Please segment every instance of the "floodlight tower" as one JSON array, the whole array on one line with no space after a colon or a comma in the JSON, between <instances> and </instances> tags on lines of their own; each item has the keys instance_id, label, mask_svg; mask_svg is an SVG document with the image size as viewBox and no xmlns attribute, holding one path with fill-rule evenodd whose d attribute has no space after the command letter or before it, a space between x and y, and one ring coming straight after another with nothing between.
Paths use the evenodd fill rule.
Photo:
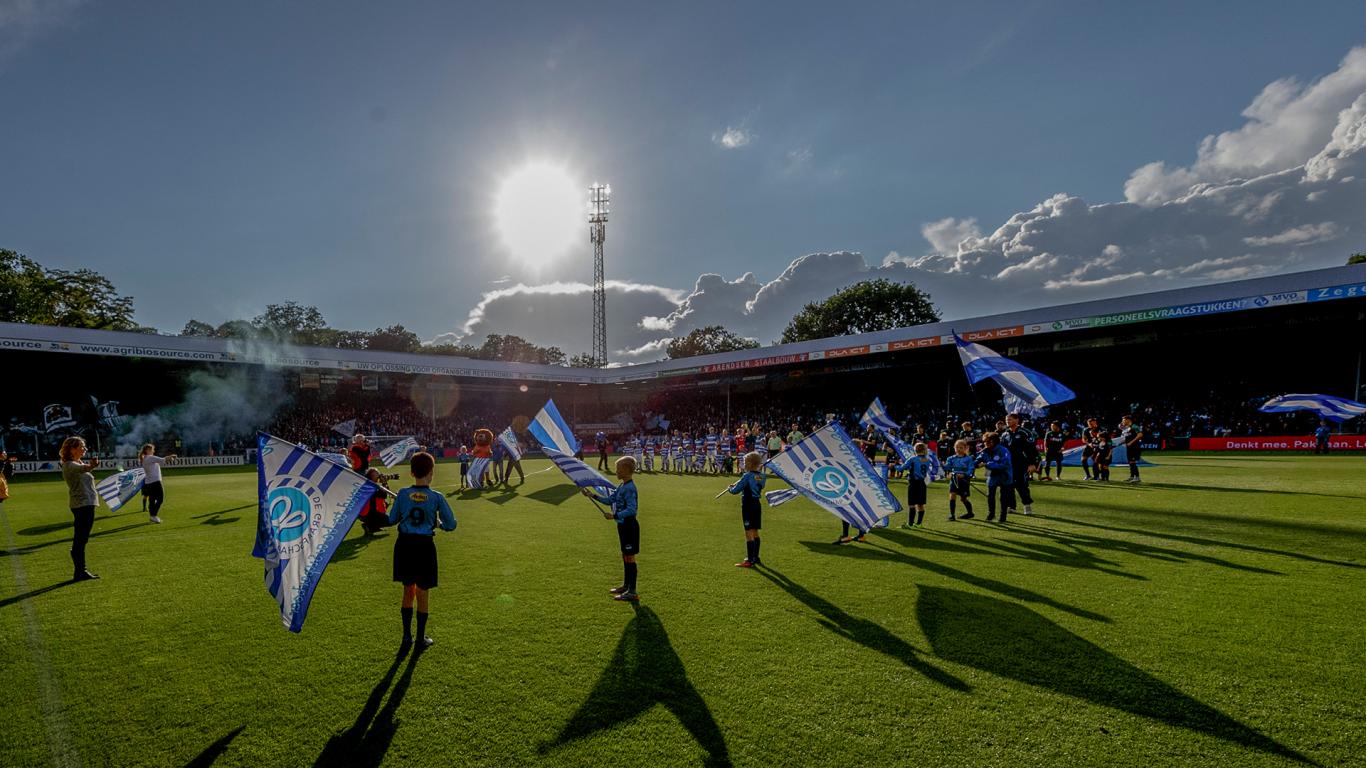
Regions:
<instances>
[{"instance_id":1,"label":"floodlight tower","mask_svg":"<svg viewBox=\"0 0 1366 768\"><path fill-rule=\"evenodd\" d=\"M605 366L607 359L607 350L605 320L604 242L610 205L611 187L607 184L594 183L590 187L589 208L590 238L594 247L594 282L593 343L592 354L595 364L599 367Z\"/></svg>"}]
</instances>

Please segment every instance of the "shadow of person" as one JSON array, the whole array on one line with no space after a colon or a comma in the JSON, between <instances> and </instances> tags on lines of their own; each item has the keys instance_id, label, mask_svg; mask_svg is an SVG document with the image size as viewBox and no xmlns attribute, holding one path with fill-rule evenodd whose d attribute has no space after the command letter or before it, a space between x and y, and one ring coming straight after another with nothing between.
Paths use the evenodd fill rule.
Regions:
<instances>
[{"instance_id":1,"label":"shadow of person","mask_svg":"<svg viewBox=\"0 0 1366 768\"><path fill-rule=\"evenodd\" d=\"M187 763L185 768L209 768L227 751L230 744L243 730L245 726L239 726L207 747L198 755Z\"/></svg>"},{"instance_id":2,"label":"shadow of person","mask_svg":"<svg viewBox=\"0 0 1366 768\"><path fill-rule=\"evenodd\" d=\"M1255 749L1311 764L1307 758L1213 708L1198 701L1023 606L984 595L940 587L921 586L916 606L917 617L937 657L1096 704L1205 734Z\"/></svg>"},{"instance_id":3,"label":"shadow of person","mask_svg":"<svg viewBox=\"0 0 1366 768\"><path fill-rule=\"evenodd\" d=\"M389 538L383 534L368 535L362 530L357 535L346 538L339 544L331 559L332 562L344 561L356 558L362 550L366 549L372 542Z\"/></svg>"},{"instance_id":4,"label":"shadow of person","mask_svg":"<svg viewBox=\"0 0 1366 768\"><path fill-rule=\"evenodd\" d=\"M415 667L423 652L415 651L409 655L406 648L396 655L392 664L371 692L352 726L345 731L330 738L314 764L315 768L325 766L354 767L379 766L389 748L398 725L394 717L410 685ZM402 665L403 671L390 692L390 685ZM387 702L383 697L389 692ZM403 664L406 655L408 664Z\"/></svg>"},{"instance_id":5,"label":"shadow of person","mask_svg":"<svg viewBox=\"0 0 1366 768\"><path fill-rule=\"evenodd\" d=\"M635 615L625 628L609 664L603 671L587 699L570 718L554 741L540 745L539 752L543 755L566 744L627 722L643 714L658 704L673 714L694 739L707 753L706 766L730 766L731 762L724 736L704 700L688 678L685 667L674 649L658 616L649 608L633 604Z\"/></svg>"},{"instance_id":6,"label":"shadow of person","mask_svg":"<svg viewBox=\"0 0 1366 768\"><path fill-rule=\"evenodd\" d=\"M972 688L960 679L924 661L921 657L924 653L887 629L869 620L855 617L770 568L764 567L755 570L819 615L818 623L836 634L870 649L891 657L935 682L957 691L967 692Z\"/></svg>"},{"instance_id":7,"label":"shadow of person","mask_svg":"<svg viewBox=\"0 0 1366 768\"><path fill-rule=\"evenodd\" d=\"M870 559L897 562L961 581L1014 599L1045 605L1090 620L1109 623L1110 619L1102 614L1066 604L1036 592L994 579L974 575L933 561L915 557L871 542L864 546L852 545L832 546L821 542L799 541L804 546L813 552L857 559Z\"/></svg>"},{"instance_id":8,"label":"shadow of person","mask_svg":"<svg viewBox=\"0 0 1366 768\"><path fill-rule=\"evenodd\" d=\"M0 557L25 555L52 546L72 543L73 538L64 538L10 549L0 549ZM144 521L113 528L91 532L89 538L94 539L119 533L133 529L153 525L148 521ZM70 528L72 523L68 522L64 526Z\"/></svg>"},{"instance_id":9,"label":"shadow of person","mask_svg":"<svg viewBox=\"0 0 1366 768\"><path fill-rule=\"evenodd\" d=\"M25 593L5 598L0 600L0 608L2 608L55 590L78 582L71 580L66 580L43 587L31 590Z\"/></svg>"}]
</instances>

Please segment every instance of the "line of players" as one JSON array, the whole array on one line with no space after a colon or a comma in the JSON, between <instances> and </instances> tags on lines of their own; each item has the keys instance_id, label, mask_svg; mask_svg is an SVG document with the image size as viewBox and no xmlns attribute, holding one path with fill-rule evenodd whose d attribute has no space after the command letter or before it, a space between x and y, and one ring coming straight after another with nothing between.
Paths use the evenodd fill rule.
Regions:
<instances>
[{"instance_id":1,"label":"line of players","mask_svg":"<svg viewBox=\"0 0 1366 768\"><path fill-rule=\"evenodd\" d=\"M757 452L764 459L803 438L803 434L795 423L785 437L774 430L766 431L743 423L733 435L726 428L718 432L712 426L702 433L690 434L676 429L671 435L647 436L639 435L630 437L612 452L634 457L636 464L642 471L684 474L735 474L737 458L751 452ZM605 436L600 432L597 441L600 450L599 469L606 469Z\"/></svg>"}]
</instances>

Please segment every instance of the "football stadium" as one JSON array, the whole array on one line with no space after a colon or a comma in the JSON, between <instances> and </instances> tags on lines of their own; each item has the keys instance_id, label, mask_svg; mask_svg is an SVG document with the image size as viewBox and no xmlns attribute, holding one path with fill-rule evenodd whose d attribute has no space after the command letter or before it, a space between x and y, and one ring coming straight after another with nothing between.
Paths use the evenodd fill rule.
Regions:
<instances>
[{"instance_id":1,"label":"football stadium","mask_svg":"<svg viewBox=\"0 0 1366 768\"><path fill-rule=\"evenodd\" d=\"M4 512L5 745L7 764L219 765L520 764L912 764L1057 764L1352 764L1363 754L1361 650L1366 439L1351 420L1335 427L1321 456L1315 412L1261 412L1267 398L1293 390L1357 392L1366 326L1366 267L1343 267L650 364L591 369L11 324L0 325L5 371L12 477ZM280 553L253 552L263 530L281 530L269 456L274 449L348 476L356 434L374 438L374 466L395 490L410 482L405 456L420 448L439 458L431 486L445 496L459 526L436 536L443 579L431 596L430 650L399 649L390 570L400 532L368 526L358 506L309 513L328 537L293 601L281 597ZM1125 415L1141 429L1142 482L1126 483L1123 458L1103 481L1095 458L1032 472L1034 497L998 521L983 508L988 473L973 478L954 519L946 477L919 481L903 464L917 439L946 461L963 435L975 454L1004 412L1001 387L965 376L963 344L977 344L1073 387L1080 395L1023 423L1039 456L1054 421L1070 454L1089 449L1088 419L1119 444ZM897 511L868 525L835 512L816 490L782 498L803 476L776 462L829 435L853 442ZM104 483L84 557L99 582L70 580L72 526L55 451L74 432L106 458L97 478L143 473L135 487ZM604 504L578 492L611 493L619 455L637 462L639 597L619 612L601 610L618 573ZM744 452L764 448L768 517L751 547L735 508ZM174 455L149 518L140 444ZM892 422L884 439L860 437L878 413ZM916 482L929 490L919 517L909 502ZM499 450L478 459L481 433Z\"/></svg>"}]
</instances>

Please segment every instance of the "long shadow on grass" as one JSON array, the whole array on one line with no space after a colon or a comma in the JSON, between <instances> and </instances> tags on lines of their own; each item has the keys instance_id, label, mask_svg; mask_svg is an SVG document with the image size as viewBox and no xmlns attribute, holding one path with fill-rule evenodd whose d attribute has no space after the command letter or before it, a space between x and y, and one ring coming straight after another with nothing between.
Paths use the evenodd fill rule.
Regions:
<instances>
[{"instance_id":1,"label":"long shadow on grass","mask_svg":"<svg viewBox=\"0 0 1366 768\"><path fill-rule=\"evenodd\" d=\"M186 764L185 768L209 768L227 751L230 744L241 732L245 726L240 726L235 729L213 743L197 756Z\"/></svg>"},{"instance_id":2,"label":"long shadow on grass","mask_svg":"<svg viewBox=\"0 0 1366 768\"><path fill-rule=\"evenodd\" d=\"M1183 542L1197 545L1235 549L1243 551L1281 556L1311 562L1366 570L1366 564L1335 560L1289 551L1211 539L1114 526L1110 526L1050 515L1049 519L1077 526Z\"/></svg>"},{"instance_id":3,"label":"long shadow on grass","mask_svg":"<svg viewBox=\"0 0 1366 768\"><path fill-rule=\"evenodd\" d=\"M930 550L957 551L966 553L1016 557L1064 567L1084 569L1135 580L1147 580L1144 576L1118 570L1118 563L1100 558L1091 553L1073 546L1065 548L1034 544L1030 542L1003 542L972 538L958 534L940 531L920 531L923 535L919 537L895 529L875 529L868 534L887 539L903 546L912 546L918 553ZM973 547L952 544L945 546L951 540L972 542Z\"/></svg>"},{"instance_id":4,"label":"long shadow on grass","mask_svg":"<svg viewBox=\"0 0 1366 768\"><path fill-rule=\"evenodd\" d=\"M354 536L343 540L338 546L331 559L332 562L346 561L358 557L359 553L378 540L387 540L388 536L380 535L367 535L362 531L360 535Z\"/></svg>"},{"instance_id":5,"label":"long shadow on grass","mask_svg":"<svg viewBox=\"0 0 1366 768\"><path fill-rule=\"evenodd\" d=\"M986 672L1256 749L1307 763L1312 761L1223 713L1196 700L1023 606L975 593L921 585L916 608L918 620L938 657Z\"/></svg>"},{"instance_id":6,"label":"long shadow on grass","mask_svg":"<svg viewBox=\"0 0 1366 768\"><path fill-rule=\"evenodd\" d=\"M1229 515L1184 509L1162 509L1116 504L1095 503L1088 500L1075 501L1066 499L1054 499L1049 502L1066 506L1115 511L1136 520L1146 517L1167 517L1178 518L1185 521L1204 520L1232 526L1300 531L1335 538L1345 538L1366 541L1366 528L1298 522L1289 520Z\"/></svg>"},{"instance_id":7,"label":"long shadow on grass","mask_svg":"<svg viewBox=\"0 0 1366 768\"><path fill-rule=\"evenodd\" d=\"M54 545L71 543L73 539L65 538L11 549L0 550L0 556L11 556L28 554ZM152 523L145 521L142 522L96 532L90 534L90 539L122 532L128 530L152 525ZM67 527L72 526L68 522Z\"/></svg>"},{"instance_id":8,"label":"long shadow on grass","mask_svg":"<svg viewBox=\"0 0 1366 768\"><path fill-rule=\"evenodd\" d=\"M387 752L398 727L394 717L410 685L415 666L422 653L415 650L411 655L400 652L381 679L372 690L352 726L345 731L330 738L314 764L316 768L324 766L351 767L379 766ZM401 665L404 671L390 691L390 686ZM389 699L384 701L386 691ZM403 665L406 654L407 664Z\"/></svg>"},{"instance_id":9,"label":"long shadow on grass","mask_svg":"<svg viewBox=\"0 0 1366 768\"><path fill-rule=\"evenodd\" d=\"M526 495L527 498L543 503L553 505L560 505L579 494L579 488L572 484L558 484L531 493Z\"/></svg>"},{"instance_id":10,"label":"long shadow on grass","mask_svg":"<svg viewBox=\"0 0 1366 768\"><path fill-rule=\"evenodd\" d=\"M635 615L625 628L611 660L587 698L552 742L542 744L537 750L543 755L563 745L625 723L643 714L658 704L669 710L708 754L705 764L709 766L730 766L731 762L724 736L704 700L690 681L683 663L674 649L658 616L649 608L633 604Z\"/></svg>"},{"instance_id":11,"label":"long shadow on grass","mask_svg":"<svg viewBox=\"0 0 1366 768\"><path fill-rule=\"evenodd\" d=\"M936 562L919 558L888 548L876 543L837 545L806 541L800 543L815 553L858 559L882 560L904 564L971 584L980 588L1022 601L1044 605L1090 620L1109 623L1110 619L1103 615L1084 609L1065 604L1048 597L1014 585L964 572Z\"/></svg>"},{"instance_id":12,"label":"long shadow on grass","mask_svg":"<svg viewBox=\"0 0 1366 768\"><path fill-rule=\"evenodd\" d=\"M1366 498L1359 495L1330 494L1306 491L1289 491L1240 487L1183 484L1145 481L1140 485L1133 486L1122 484L1118 484L1112 487L1125 491L1169 490L1248 494L1268 494L1286 496L1311 496L1357 500L1362 500Z\"/></svg>"},{"instance_id":13,"label":"long shadow on grass","mask_svg":"<svg viewBox=\"0 0 1366 768\"><path fill-rule=\"evenodd\" d=\"M963 681L923 660L925 653L875 622L853 616L771 568L761 567L756 571L821 616L819 623L834 633L865 647L884 654L902 663L933 681L954 690L966 692L972 689Z\"/></svg>"},{"instance_id":14,"label":"long shadow on grass","mask_svg":"<svg viewBox=\"0 0 1366 768\"><path fill-rule=\"evenodd\" d=\"M8 606L61 588L77 582L70 580L66 580L27 592L0 600L0 609Z\"/></svg>"},{"instance_id":15,"label":"long shadow on grass","mask_svg":"<svg viewBox=\"0 0 1366 768\"><path fill-rule=\"evenodd\" d=\"M254 503L240 506L217 511L193 516L189 519L197 519L214 518L232 512L254 508L258 505ZM235 520L241 518L232 518Z\"/></svg>"}]
</instances>

